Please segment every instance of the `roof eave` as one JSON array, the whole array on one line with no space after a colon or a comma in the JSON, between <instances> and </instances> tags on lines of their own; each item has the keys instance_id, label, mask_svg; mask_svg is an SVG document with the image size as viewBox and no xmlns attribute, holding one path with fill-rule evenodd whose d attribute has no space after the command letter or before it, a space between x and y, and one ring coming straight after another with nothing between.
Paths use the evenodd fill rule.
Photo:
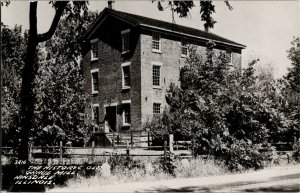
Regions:
<instances>
[{"instance_id":1,"label":"roof eave","mask_svg":"<svg viewBox=\"0 0 300 193\"><path fill-rule=\"evenodd\" d=\"M146 24L142 24L141 22L140 26L146 28L150 28L154 29L168 32L175 33L179 35L184 35L189 37L198 39L207 41L212 39L196 36L189 34L180 32L173 30L171 30L155 26ZM213 40L214 42L227 45L230 46L236 47L241 49L245 49L246 47L245 45L239 44L234 44L222 41L217 40Z\"/></svg>"}]
</instances>

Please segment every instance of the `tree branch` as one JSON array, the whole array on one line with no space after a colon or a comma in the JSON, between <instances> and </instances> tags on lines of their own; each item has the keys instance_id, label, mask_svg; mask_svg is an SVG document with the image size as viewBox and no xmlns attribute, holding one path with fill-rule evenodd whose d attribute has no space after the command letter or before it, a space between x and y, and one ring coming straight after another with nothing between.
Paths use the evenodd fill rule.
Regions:
<instances>
[{"instance_id":1,"label":"tree branch","mask_svg":"<svg viewBox=\"0 0 300 193\"><path fill-rule=\"evenodd\" d=\"M48 32L41 34L38 35L38 42L42 42L46 41L52 37L54 33L59 22L65 8L68 3L68 1L59 1L57 2L56 3L56 7L57 7L55 15L50 28L48 31Z\"/></svg>"}]
</instances>

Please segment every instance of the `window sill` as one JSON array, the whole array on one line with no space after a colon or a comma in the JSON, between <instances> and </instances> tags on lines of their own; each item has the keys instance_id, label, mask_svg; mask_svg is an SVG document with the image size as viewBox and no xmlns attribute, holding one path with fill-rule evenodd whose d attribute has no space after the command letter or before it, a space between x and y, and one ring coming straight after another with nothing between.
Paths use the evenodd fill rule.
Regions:
<instances>
[{"instance_id":1,"label":"window sill","mask_svg":"<svg viewBox=\"0 0 300 193\"><path fill-rule=\"evenodd\" d=\"M161 54L163 52L161 50L153 49L152 48L152 52Z\"/></svg>"},{"instance_id":2,"label":"window sill","mask_svg":"<svg viewBox=\"0 0 300 193\"><path fill-rule=\"evenodd\" d=\"M131 51L127 50L122 52L121 51L121 55L122 55L126 54L130 52Z\"/></svg>"},{"instance_id":3,"label":"window sill","mask_svg":"<svg viewBox=\"0 0 300 193\"><path fill-rule=\"evenodd\" d=\"M123 123L122 127L131 127L131 124L129 123Z\"/></svg>"},{"instance_id":4,"label":"window sill","mask_svg":"<svg viewBox=\"0 0 300 193\"><path fill-rule=\"evenodd\" d=\"M99 59L98 58L91 58L91 61L95 61Z\"/></svg>"},{"instance_id":5,"label":"window sill","mask_svg":"<svg viewBox=\"0 0 300 193\"><path fill-rule=\"evenodd\" d=\"M187 55L183 54L181 54L182 59L183 58L187 58Z\"/></svg>"},{"instance_id":6,"label":"window sill","mask_svg":"<svg viewBox=\"0 0 300 193\"><path fill-rule=\"evenodd\" d=\"M94 95L100 93L97 91L92 91L92 93L90 94Z\"/></svg>"},{"instance_id":7,"label":"window sill","mask_svg":"<svg viewBox=\"0 0 300 193\"><path fill-rule=\"evenodd\" d=\"M126 86L122 87L122 90L129 90L131 88L129 86Z\"/></svg>"},{"instance_id":8,"label":"window sill","mask_svg":"<svg viewBox=\"0 0 300 193\"><path fill-rule=\"evenodd\" d=\"M161 90L163 88L160 86L153 86L153 89L157 89Z\"/></svg>"}]
</instances>

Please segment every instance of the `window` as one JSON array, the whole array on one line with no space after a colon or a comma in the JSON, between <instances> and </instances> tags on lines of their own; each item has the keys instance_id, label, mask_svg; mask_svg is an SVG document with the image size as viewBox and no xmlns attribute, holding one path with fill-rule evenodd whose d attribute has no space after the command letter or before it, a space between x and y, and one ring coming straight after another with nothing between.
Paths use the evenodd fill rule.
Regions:
<instances>
[{"instance_id":1,"label":"window","mask_svg":"<svg viewBox=\"0 0 300 193\"><path fill-rule=\"evenodd\" d=\"M123 101L122 101L123 117L123 126L130 126L131 122L131 118L130 109L131 100L125 100Z\"/></svg>"},{"instance_id":2,"label":"window","mask_svg":"<svg viewBox=\"0 0 300 193\"><path fill-rule=\"evenodd\" d=\"M153 86L156 87L160 87L160 70L161 66L157 65L153 65Z\"/></svg>"},{"instance_id":3,"label":"window","mask_svg":"<svg viewBox=\"0 0 300 193\"><path fill-rule=\"evenodd\" d=\"M98 39L93 39L95 40L91 40L91 60L94 61L92 60L97 60L98 58Z\"/></svg>"},{"instance_id":4,"label":"window","mask_svg":"<svg viewBox=\"0 0 300 193\"><path fill-rule=\"evenodd\" d=\"M98 124L99 122L99 104L93 104L92 107L92 119L94 123Z\"/></svg>"},{"instance_id":5,"label":"window","mask_svg":"<svg viewBox=\"0 0 300 193\"><path fill-rule=\"evenodd\" d=\"M130 62L126 63L123 63L122 66L122 89L129 89L130 87Z\"/></svg>"},{"instance_id":6,"label":"window","mask_svg":"<svg viewBox=\"0 0 300 193\"><path fill-rule=\"evenodd\" d=\"M96 70L91 70L91 74L92 78L91 80L92 86L91 84L92 88L92 94L97 94L99 90L98 75L98 69L94 69Z\"/></svg>"},{"instance_id":7,"label":"window","mask_svg":"<svg viewBox=\"0 0 300 193\"><path fill-rule=\"evenodd\" d=\"M230 63L233 64L233 54L234 53L230 52Z\"/></svg>"},{"instance_id":8,"label":"window","mask_svg":"<svg viewBox=\"0 0 300 193\"><path fill-rule=\"evenodd\" d=\"M122 38L122 54L124 53L128 53L129 51L129 45L130 37L129 39L130 35L129 37L130 31L130 29L126 29L128 30L125 30L121 32Z\"/></svg>"},{"instance_id":9,"label":"window","mask_svg":"<svg viewBox=\"0 0 300 193\"><path fill-rule=\"evenodd\" d=\"M188 55L188 51L187 42L186 40L182 40L181 43L181 55L182 57L186 57Z\"/></svg>"},{"instance_id":10,"label":"window","mask_svg":"<svg viewBox=\"0 0 300 193\"><path fill-rule=\"evenodd\" d=\"M161 112L161 104L159 103L153 103L153 114L160 114Z\"/></svg>"},{"instance_id":11,"label":"window","mask_svg":"<svg viewBox=\"0 0 300 193\"><path fill-rule=\"evenodd\" d=\"M161 52L161 47L160 38L160 34L156 32L153 32L152 37L152 50L157 52Z\"/></svg>"}]
</instances>

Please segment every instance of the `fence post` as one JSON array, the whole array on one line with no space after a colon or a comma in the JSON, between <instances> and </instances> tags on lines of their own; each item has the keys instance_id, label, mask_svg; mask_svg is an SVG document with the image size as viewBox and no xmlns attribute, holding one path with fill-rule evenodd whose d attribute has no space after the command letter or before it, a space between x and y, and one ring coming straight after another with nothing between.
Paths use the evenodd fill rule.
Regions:
<instances>
[{"instance_id":1,"label":"fence post","mask_svg":"<svg viewBox=\"0 0 300 193\"><path fill-rule=\"evenodd\" d=\"M60 141L60 152L59 150L60 163L63 163L63 152L62 141Z\"/></svg>"},{"instance_id":2,"label":"fence post","mask_svg":"<svg viewBox=\"0 0 300 193\"><path fill-rule=\"evenodd\" d=\"M127 140L126 143L126 154L128 161L130 157L130 155L129 143Z\"/></svg>"},{"instance_id":3,"label":"fence post","mask_svg":"<svg viewBox=\"0 0 300 193\"><path fill-rule=\"evenodd\" d=\"M133 133L131 129L131 148L133 148Z\"/></svg>"},{"instance_id":4,"label":"fence post","mask_svg":"<svg viewBox=\"0 0 300 193\"><path fill-rule=\"evenodd\" d=\"M32 150L33 152L32 148L32 144L31 143L29 147L29 151L28 154L29 152L28 158L30 162L32 159Z\"/></svg>"},{"instance_id":5,"label":"fence post","mask_svg":"<svg viewBox=\"0 0 300 193\"><path fill-rule=\"evenodd\" d=\"M112 144L114 148L115 146L115 133L113 131Z\"/></svg>"},{"instance_id":6,"label":"fence post","mask_svg":"<svg viewBox=\"0 0 300 193\"><path fill-rule=\"evenodd\" d=\"M164 161L166 161L166 157L167 149L166 151L167 147L167 141L165 139L163 147L164 149Z\"/></svg>"},{"instance_id":7,"label":"fence post","mask_svg":"<svg viewBox=\"0 0 300 193\"><path fill-rule=\"evenodd\" d=\"M170 152L173 152L174 148L173 147L174 135L173 134L169 134L169 148Z\"/></svg>"},{"instance_id":8,"label":"fence post","mask_svg":"<svg viewBox=\"0 0 300 193\"><path fill-rule=\"evenodd\" d=\"M95 148L94 150L95 146L95 141L92 141L92 148L91 153L91 157L92 163L94 160L94 152Z\"/></svg>"}]
</instances>

